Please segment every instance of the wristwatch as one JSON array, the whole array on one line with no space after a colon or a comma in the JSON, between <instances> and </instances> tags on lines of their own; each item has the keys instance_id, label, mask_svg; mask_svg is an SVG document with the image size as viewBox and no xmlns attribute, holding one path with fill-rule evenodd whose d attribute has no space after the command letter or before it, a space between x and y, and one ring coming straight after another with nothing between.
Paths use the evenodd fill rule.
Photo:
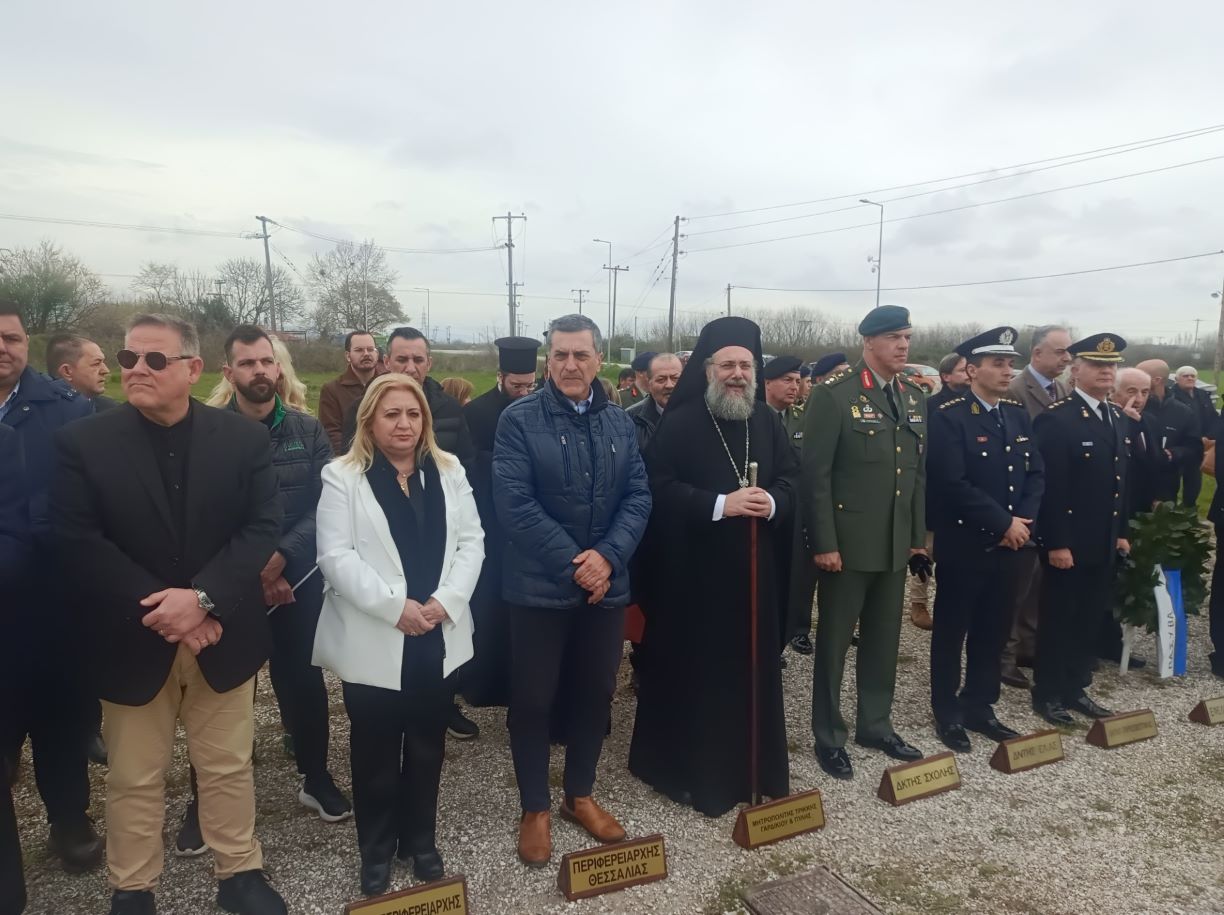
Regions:
<instances>
[{"instance_id":1,"label":"wristwatch","mask_svg":"<svg viewBox=\"0 0 1224 915\"><path fill-rule=\"evenodd\" d=\"M192 588L195 594L200 607L209 615L215 617L215 604L203 589L197 588Z\"/></svg>"}]
</instances>

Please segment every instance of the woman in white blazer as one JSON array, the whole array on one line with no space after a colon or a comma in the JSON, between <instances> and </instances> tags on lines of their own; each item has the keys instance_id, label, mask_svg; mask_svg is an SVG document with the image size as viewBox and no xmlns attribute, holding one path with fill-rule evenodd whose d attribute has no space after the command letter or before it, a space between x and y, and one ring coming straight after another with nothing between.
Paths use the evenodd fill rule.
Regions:
<instances>
[{"instance_id":1,"label":"woman in white blazer","mask_svg":"<svg viewBox=\"0 0 1224 915\"><path fill-rule=\"evenodd\" d=\"M323 490L317 512L318 563L327 584L314 645L313 662L334 672L343 682L344 701L350 722L354 811L361 859L361 887L368 896L387 891L393 855L412 862L417 879L441 879L445 870L435 840L438 790L453 691L445 678L473 656L470 601L484 559L483 534L471 488L457 458L436 448L429 405L419 384L405 374L387 374L373 381L362 400L351 450L322 469Z\"/></svg>"}]
</instances>

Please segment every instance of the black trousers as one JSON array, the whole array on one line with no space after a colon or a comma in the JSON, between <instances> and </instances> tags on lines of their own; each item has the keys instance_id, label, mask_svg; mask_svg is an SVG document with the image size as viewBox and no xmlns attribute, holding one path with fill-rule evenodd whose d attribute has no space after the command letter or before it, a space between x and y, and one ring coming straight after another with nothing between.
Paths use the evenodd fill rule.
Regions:
<instances>
[{"instance_id":1,"label":"black trousers","mask_svg":"<svg viewBox=\"0 0 1224 915\"><path fill-rule=\"evenodd\" d=\"M1211 592L1209 602L1209 631L1214 651L1217 657L1217 664L1224 660L1224 562L1217 561L1213 570ZM1220 545L1224 545L1224 525L1216 524L1215 529L1217 541L1217 550L1222 550Z\"/></svg>"},{"instance_id":2,"label":"black trousers","mask_svg":"<svg viewBox=\"0 0 1224 915\"><path fill-rule=\"evenodd\" d=\"M269 618L273 637L273 650L269 664L270 679L276 696L285 730L292 735L298 773L310 778L326 772L329 735L329 705L322 670L310 663L319 614L319 608L293 603L278 608Z\"/></svg>"},{"instance_id":3,"label":"black trousers","mask_svg":"<svg viewBox=\"0 0 1224 915\"><path fill-rule=\"evenodd\" d=\"M999 548L991 551L940 559L935 569L937 585L931 647L931 702L936 722L946 726L980 721L993 716L993 705L999 699L1001 657L1011 631L1013 599L1021 585L1028 558L1022 551ZM966 654L964 685L961 689L961 650Z\"/></svg>"},{"instance_id":4,"label":"black trousers","mask_svg":"<svg viewBox=\"0 0 1224 915\"><path fill-rule=\"evenodd\" d=\"M623 647L624 610L582 606L564 610L511 606L511 695L509 717L510 743L523 810L536 812L550 810L549 769L550 747L550 717L557 695L567 696L565 731L567 742L563 789L568 796L587 796L592 793Z\"/></svg>"},{"instance_id":5,"label":"black trousers","mask_svg":"<svg viewBox=\"0 0 1224 915\"><path fill-rule=\"evenodd\" d=\"M1033 695L1034 702L1058 701L1064 703L1073 702L1084 694L1084 688L1092 682L1092 666L1095 659L1103 618L1112 608L1115 567L1112 562L1082 565L1078 562L1070 569L1062 570L1051 566L1043 555L1043 574Z\"/></svg>"},{"instance_id":6,"label":"black trousers","mask_svg":"<svg viewBox=\"0 0 1224 915\"><path fill-rule=\"evenodd\" d=\"M1194 461L1183 466L1180 473L1182 482L1182 496L1181 501L1182 505L1191 507L1195 506L1202 487L1202 470L1200 461Z\"/></svg>"},{"instance_id":7,"label":"black trousers","mask_svg":"<svg viewBox=\"0 0 1224 915\"><path fill-rule=\"evenodd\" d=\"M400 691L344 682L343 696L351 727L350 748L354 811L359 849L363 863L389 862L399 846L400 854L412 855L435 851L438 791L444 754L446 728L453 704L453 687L440 676L440 654L436 670L405 672L404 687ZM405 651L405 665L413 663Z\"/></svg>"},{"instance_id":8,"label":"black trousers","mask_svg":"<svg viewBox=\"0 0 1224 915\"><path fill-rule=\"evenodd\" d=\"M3 699L9 706L10 725L6 729L4 754L16 757L27 735L31 742L35 780L50 823L80 821L86 817L90 801L90 788L87 771L87 742L93 731L94 717L98 708L96 697L89 696L79 672L81 668L73 659L37 647L43 641L35 638L28 641L14 634L15 643L31 648L25 656L14 662L13 688Z\"/></svg>"}]
</instances>

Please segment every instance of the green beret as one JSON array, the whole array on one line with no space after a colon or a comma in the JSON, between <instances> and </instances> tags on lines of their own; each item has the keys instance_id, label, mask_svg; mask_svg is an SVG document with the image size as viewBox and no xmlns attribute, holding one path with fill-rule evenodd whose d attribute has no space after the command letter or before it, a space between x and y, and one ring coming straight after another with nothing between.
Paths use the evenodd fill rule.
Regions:
<instances>
[{"instance_id":1,"label":"green beret","mask_svg":"<svg viewBox=\"0 0 1224 915\"><path fill-rule=\"evenodd\" d=\"M859 334L865 337L873 336L894 331L907 329L911 327L909 312L905 307L891 305L882 305L873 309L863 318L858 327Z\"/></svg>"}]
</instances>

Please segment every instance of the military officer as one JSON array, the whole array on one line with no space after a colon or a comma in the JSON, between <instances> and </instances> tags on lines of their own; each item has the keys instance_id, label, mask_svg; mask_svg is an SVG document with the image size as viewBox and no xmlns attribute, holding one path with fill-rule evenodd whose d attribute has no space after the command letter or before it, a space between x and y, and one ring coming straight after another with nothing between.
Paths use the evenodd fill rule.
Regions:
<instances>
[{"instance_id":1,"label":"military officer","mask_svg":"<svg viewBox=\"0 0 1224 915\"><path fill-rule=\"evenodd\" d=\"M922 389L900 375L910 352L911 324L907 309L892 305L873 308L857 327L863 338L863 357L852 370L833 375L814 388L805 411L805 444L803 452L802 503L815 564L820 571L820 601L815 650L812 721L817 759L826 774L847 780L854 774L843 744L848 736L839 701L846 655L856 623L860 626L857 662L858 703L855 742L906 762L922 758L922 753L895 734L890 717L893 696L906 565L917 568L928 563L925 546L925 468L926 405Z\"/></svg>"},{"instance_id":2,"label":"military officer","mask_svg":"<svg viewBox=\"0 0 1224 915\"><path fill-rule=\"evenodd\" d=\"M1068 396L1055 401L1034 419L1034 430L1045 468L1045 489L1037 522L1043 562L1043 579L1040 599L1033 707L1040 716L1052 724L1065 725L1073 722L1068 709L1095 719L1112 714L1087 696L1083 688L1090 684L1098 631L1111 606L1117 553L1130 551L1125 535L1129 512L1125 499L1129 449L1129 428L1120 409L1108 401L1126 342L1118 334L1100 333L1073 343L1067 351L1075 358L1070 369L1075 388Z\"/></svg>"},{"instance_id":3,"label":"military officer","mask_svg":"<svg viewBox=\"0 0 1224 915\"><path fill-rule=\"evenodd\" d=\"M1014 373L1016 329L1000 326L964 342L955 350L966 370L970 391L945 400L932 411L928 433L927 521L934 535L937 589L931 648L931 696L938 737L953 751L968 752L972 747L965 728L1001 742L1019 734L999 721L992 708L1000 692L1000 659L1010 631L1009 596L1017 590L1026 569L1022 551L1035 551L1034 529L1044 485L1043 467L1026 410L1021 403L1005 396ZM964 686L961 690L961 653L968 636Z\"/></svg>"}]
</instances>

